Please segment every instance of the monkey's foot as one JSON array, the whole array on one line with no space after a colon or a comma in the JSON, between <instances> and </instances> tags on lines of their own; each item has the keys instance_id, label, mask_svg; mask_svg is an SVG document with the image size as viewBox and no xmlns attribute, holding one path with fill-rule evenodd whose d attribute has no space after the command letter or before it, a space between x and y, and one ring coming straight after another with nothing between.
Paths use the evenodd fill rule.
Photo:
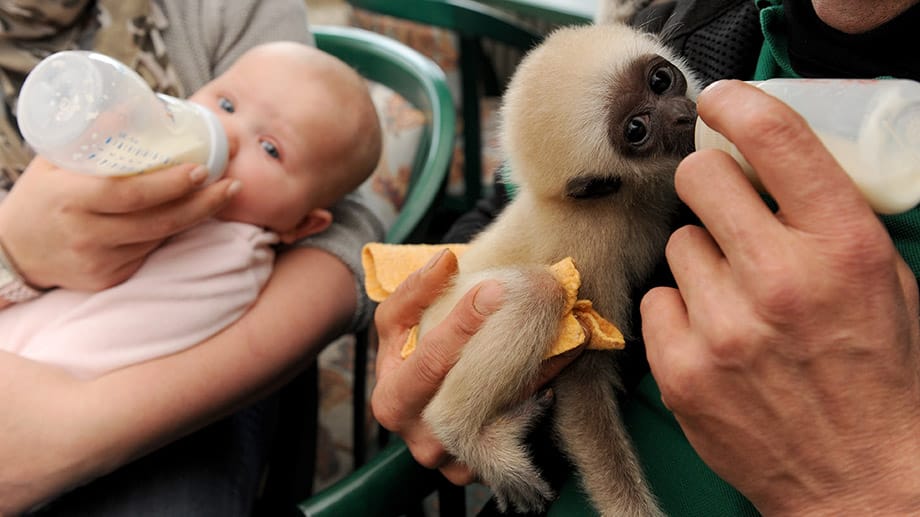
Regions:
<instances>
[{"instance_id":1,"label":"monkey's foot","mask_svg":"<svg viewBox=\"0 0 920 517\"><path fill-rule=\"evenodd\" d=\"M482 431L482 443L490 444L491 454L486 456L488 465L481 465L476 468L483 482L492 489L500 510L505 513L510 503L518 513L541 512L547 501L554 498L554 493L538 471L524 445L524 440L527 434L545 413L554 400L551 390L546 390L526 400L489 424Z\"/></svg>"}]
</instances>

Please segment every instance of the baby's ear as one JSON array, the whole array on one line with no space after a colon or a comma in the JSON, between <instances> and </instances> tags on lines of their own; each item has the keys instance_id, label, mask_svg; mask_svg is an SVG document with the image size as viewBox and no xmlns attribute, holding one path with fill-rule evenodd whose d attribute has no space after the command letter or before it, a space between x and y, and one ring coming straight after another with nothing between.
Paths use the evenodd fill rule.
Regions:
<instances>
[{"instance_id":1,"label":"baby's ear","mask_svg":"<svg viewBox=\"0 0 920 517\"><path fill-rule=\"evenodd\" d=\"M328 209L317 208L310 211L300 222L295 228L279 234L279 236L284 243L291 244L305 237L316 234L323 231L331 225L333 217Z\"/></svg>"}]
</instances>

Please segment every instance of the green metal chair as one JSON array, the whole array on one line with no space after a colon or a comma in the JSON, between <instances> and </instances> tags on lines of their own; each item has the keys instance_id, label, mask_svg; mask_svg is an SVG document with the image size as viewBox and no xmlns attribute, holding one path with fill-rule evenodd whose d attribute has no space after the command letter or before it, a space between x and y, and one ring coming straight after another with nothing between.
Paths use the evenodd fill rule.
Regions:
<instances>
[{"instance_id":1,"label":"green metal chair","mask_svg":"<svg viewBox=\"0 0 920 517\"><path fill-rule=\"evenodd\" d=\"M408 191L398 214L386 234L386 242L401 243L423 238L426 226L433 214L434 205L443 189L452 158L456 115L453 102L443 71L434 63L409 47L390 38L357 28L332 26L311 26L317 47L339 58L357 70L364 78L383 84L399 94L424 114L425 118L411 172ZM282 389L280 395L280 419L264 492L256 511L258 515L286 515L293 511L296 502L312 494L316 443L318 370L315 364ZM354 388L354 440L356 465L363 463L365 434L365 403L367 351L367 332L361 332L356 337Z\"/></svg>"}]
</instances>

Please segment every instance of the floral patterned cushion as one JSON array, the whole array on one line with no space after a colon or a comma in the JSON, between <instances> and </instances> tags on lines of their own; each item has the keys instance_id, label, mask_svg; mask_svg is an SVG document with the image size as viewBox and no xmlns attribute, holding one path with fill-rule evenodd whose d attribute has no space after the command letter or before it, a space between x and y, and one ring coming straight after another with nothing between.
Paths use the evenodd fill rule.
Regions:
<instances>
[{"instance_id":1,"label":"floral patterned cushion","mask_svg":"<svg viewBox=\"0 0 920 517\"><path fill-rule=\"evenodd\" d=\"M383 144L380 161L371 176L360 188L371 209L375 211L387 227L392 225L405 200L412 171L426 119L424 114L392 89L380 83L368 81L369 90L380 120Z\"/></svg>"},{"instance_id":2,"label":"floral patterned cushion","mask_svg":"<svg viewBox=\"0 0 920 517\"><path fill-rule=\"evenodd\" d=\"M464 191L464 164L462 130L462 100L460 82L458 39L455 33L448 30L355 8L351 10L350 21L351 25L391 37L413 48L434 61L445 72L455 105L458 110L454 158L451 165L447 188L448 195L461 195ZM484 186L491 185L501 160L498 144L498 115L499 97L486 97L481 100L481 112L480 119L482 147L482 181Z\"/></svg>"}]
</instances>

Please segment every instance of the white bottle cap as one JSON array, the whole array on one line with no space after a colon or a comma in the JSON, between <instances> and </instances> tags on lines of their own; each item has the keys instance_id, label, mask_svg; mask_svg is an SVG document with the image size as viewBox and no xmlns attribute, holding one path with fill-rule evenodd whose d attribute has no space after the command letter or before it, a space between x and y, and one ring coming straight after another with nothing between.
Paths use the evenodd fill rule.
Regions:
<instances>
[{"instance_id":1,"label":"white bottle cap","mask_svg":"<svg viewBox=\"0 0 920 517\"><path fill-rule=\"evenodd\" d=\"M226 133L217 116L210 110L199 104L192 102L200 111L202 115L202 119L207 127L210 146L210 151L205 165L208 169L209 173L208 177L204 184L207 185L217 181L223 174L226 168L229 156L229 148Z\"/></svg>"}]
</instances>

